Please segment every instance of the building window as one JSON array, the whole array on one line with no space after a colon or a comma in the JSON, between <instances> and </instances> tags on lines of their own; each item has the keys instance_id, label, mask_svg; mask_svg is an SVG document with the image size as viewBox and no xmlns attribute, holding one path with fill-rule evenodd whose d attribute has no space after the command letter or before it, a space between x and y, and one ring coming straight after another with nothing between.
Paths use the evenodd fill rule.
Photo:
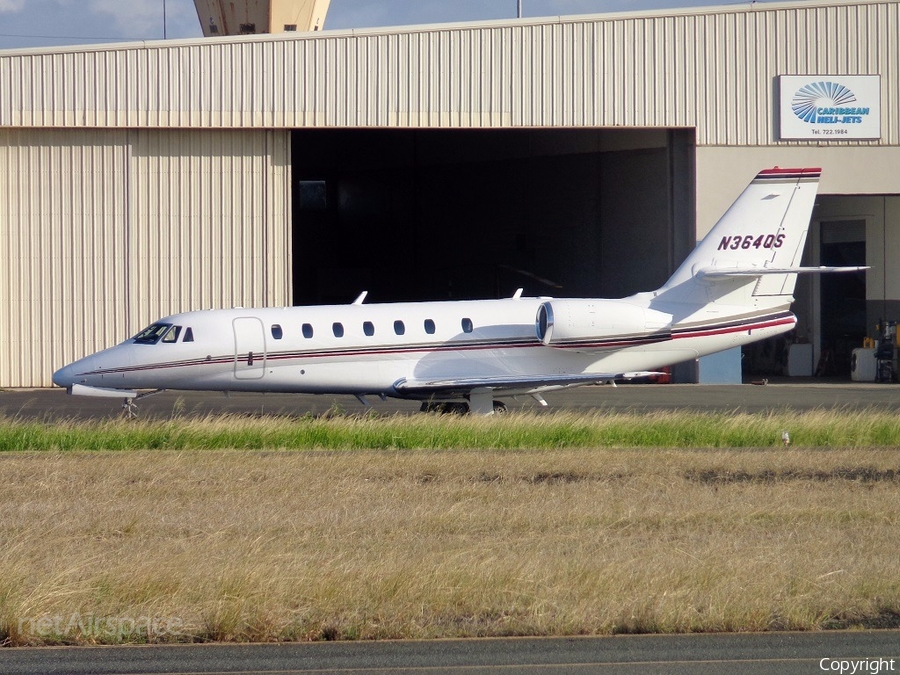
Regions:
<instances>
[{"instance_id":1,"label":"building window","mask_svg":"<svg viewBox=\"0 0 900 675\"><path fill-rule=\"evenodd\" d=\"M313 337L314 333L313 328L310 323L304 323L302 326L302 333L304 337L308 339Z\"/></svg>"},{"instance_id":2,"label":"building window","mask_svg":"<svg viewBox=\"0 0 900 675\"><path fill-rule=\"evenodd\" d=\"M430 335L435 334L435 322L429 318L424 321L424 328L426 333Z\"/></svg>"},{"instance_id":3,"label":"building window","mask_svg":"<svg viewBox=\"0 0 900 675\"><path fill-rule=\"evenodd\" d=\"M281 340L283 336L283 331L282 327L278 324L273 324L271 327L271 331L272 337L276 340Z\"/></svg>"},{"instance_id":4,"label":"building window","mask_svg":"<svg viewBox=\"0 0 900 675\"><path fill-rule=\"evenodd\" d=\"M370 337L375 334L375 330L374 326L372 322L367 321L363 323L363 330L365 335Z\"/></svg>"},{"instance_id":5,"label":"building window","mask_svg":"<svg viewBox=\"0 0 900 675\"><path fill-rule=\"evenodd\" d=\"M462 318L461 325L462 329L465 333L469 333L473 332L473 321L469 318Z\"/></svg>"},{"instance_id":6,"label":"building window","mask_svg":"<svg viewBox=\"0 0 900 675\"><path fill-rule=\"evenodd\" d=\"M400 320L396 320L394 323L394 330L396 335L401 336L405 334L405 327L404 322Z\"/></svg>"},{"instance_id":7,"label":"building window","mask_svg":"<svg viewBox=\"0 0 900 675\"><path fill-rule=\"evenodd\" d=\"M342 324L336 321L333 325L333 333L335 337L340 338L344 336L344 328Z\"/></svg>"},{"instance_id":8,"label":"building window","mask_svg":"<svg viewBox=\"0 0 900 675\"><path fill-rule=\"evenodd\" d=\"M284 27L284 32L296 32L297 30L297 24L285 24Z\"/></svg>"}]
</instances>

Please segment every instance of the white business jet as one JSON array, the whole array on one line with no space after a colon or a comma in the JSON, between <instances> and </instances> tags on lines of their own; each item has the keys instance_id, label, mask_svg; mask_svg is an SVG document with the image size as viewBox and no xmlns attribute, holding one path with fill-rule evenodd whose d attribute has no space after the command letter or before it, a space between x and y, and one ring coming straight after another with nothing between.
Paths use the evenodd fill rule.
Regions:
<instances>
[{"instance_id":1,"label":"white business jet","mask_svg":"<svg viewBox=\"0 0 900 675\"><path fill-rule=\"evenodd\" d=\"M365 293L350 305L193 311L162 318L123 343L74 362L53 373L53 381L73 394L124 397L128 406L134 398L165 389L188 390L353 394L368 406L367 395L421 400L425 410L466 410L488 415L503 405L493 399L496 393L531 395L544 406L543 393L554 389L639 377L666 366L784 333L795 327L796 317L789 311L797 272L857 271L864 268L799 267L821 169L772 169L761 171L662 288L622 299L563 299L522 297L521 290L509 299L404 303L364 304Z\"/></svg>"}]
</instances>

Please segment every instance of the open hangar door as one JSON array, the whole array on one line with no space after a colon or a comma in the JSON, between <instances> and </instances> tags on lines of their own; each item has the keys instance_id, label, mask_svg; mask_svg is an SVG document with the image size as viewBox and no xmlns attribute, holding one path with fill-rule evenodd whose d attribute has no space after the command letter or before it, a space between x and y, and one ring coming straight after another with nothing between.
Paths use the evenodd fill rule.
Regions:
<instances>
[{"instance_id":1,"label":"open hangar door","mask_svg":"<svg viewBox=\"0 0 900 675\"><path fill-rule=\"evenodd\" d=\"M658 287L694 246L694 130L525 129L489 130L300 129L292 134L293 228L293 300L296 305L350 302L365 289L371 302L507 297L521 286L527 295L618 297Z\"/></svg>"},{"instance_id":2,"label":"open hangar door","mask_svg":"<svg viewBox=\"0 0 900 675\"><path fill-rule=\"evenodd\" d=\"M881 338L875 327L885 321L900 322L900 278L893 271L894 252L900 251L900 195L840 195L826 194L818 196L811 221L802 265L871 266L866 272L799 276L792 309L798 318L796 330L789 334L744 347L743 362L745 375L815 375L850 379L853 350L862 347L866 337Z\"/></svg>"}]
</instances>

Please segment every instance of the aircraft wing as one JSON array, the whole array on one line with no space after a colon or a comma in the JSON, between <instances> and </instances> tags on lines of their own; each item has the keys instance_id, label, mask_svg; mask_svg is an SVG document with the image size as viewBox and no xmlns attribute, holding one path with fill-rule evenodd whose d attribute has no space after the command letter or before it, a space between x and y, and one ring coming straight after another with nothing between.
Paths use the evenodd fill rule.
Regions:
<instances>
[{"instance_id":1,"label":"aircraft wing","mask_svg":"<svg viewBox=\"0 0 900 675\"><path fill-rule=\"evenodd\" d=\"M574 375L474 377L417 380L404 378L394 384L394 388L399 394L412 398L419 398L433 396L467 396L472 390L481 389L500 391L514 391L528 394L575 386L600 383L625 379L625 380L662 374L656 371L638 371L634 372L580 374Z\"/></svg>"}]
</instances>

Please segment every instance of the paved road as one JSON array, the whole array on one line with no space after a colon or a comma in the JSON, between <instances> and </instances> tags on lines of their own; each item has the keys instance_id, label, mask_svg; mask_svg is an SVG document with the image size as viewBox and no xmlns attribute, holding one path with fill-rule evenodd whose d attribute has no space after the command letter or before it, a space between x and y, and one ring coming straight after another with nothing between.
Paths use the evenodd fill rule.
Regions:
<instances>
[{"instance_id":1,"label":"paved road","mask_svg":"<svg viewBox=\"0 0 900 675\"><path fill-rule=\"evenodd\" d=\"M757 412L786 409L806 410L815 408L857 410L865 409L900 410L900 385L892 384L823 382L811 379L802 382L786 381L764 385L650 385L592 386L547 393L545 397L550 405L546 410L583 410L642 411L657 410L738 411ZM353 396L324 396L234 393L227 397L220 393L173 392L159 393L138 402L140 417L199 416L222 413L298 416L324 413L333 409L349 413L361 412L365 409ZM28 419L79 419L116 417L122 413L119 400L68 396L60 389L0 391L0 415ZM417 402L390 400L383 402L373 396L373 410L385 414L409 414L419 411ZM523 397L518 401L502 397L512 409L541 410L530 397Z\"/></svg>"},{"instance_id":2,"label":"paved road","mask_svg":"<svg viewBox=\"0 0 900 675\"><path fill-rule=\"evenodd\" d=\"M243 645L191 645L187 646L0 649L0 671L6 675L52 675L192 673L366 674L455 675L505 675L511 673L533 675L593 674L610 675L806 675L838 672L842 661L858 665L855 674L900 671L900 631L868 631L856 632L738 634L505 639ZM884 659L874 670L871 659ZM860 668L860 661L868 661L868 668Z\"/></svg>"}]
</instances>

